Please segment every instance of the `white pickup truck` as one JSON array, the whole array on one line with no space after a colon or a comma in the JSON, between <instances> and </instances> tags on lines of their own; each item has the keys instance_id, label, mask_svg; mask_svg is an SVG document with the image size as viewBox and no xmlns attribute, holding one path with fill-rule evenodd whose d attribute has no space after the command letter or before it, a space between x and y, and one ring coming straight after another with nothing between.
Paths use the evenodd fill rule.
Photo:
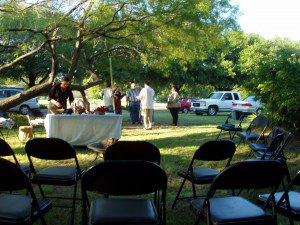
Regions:
<instances>
[{"instance_id":1,"label":"white pickup truck","mask_svg":"<svg viewBox=\"0 0 300 225\"><path fill-rule=\"evenodd\" d=\"M197 102L191 102L191 106L190 110L195 112L198 115L202 115L203 113L207 113L208 115L213 116L217 114L219 112L228 112L232 111L232 102L235 100L242 100L241 94L239 92L231 91L219 91L217 92L213 92L205 99L198 100Z\"/></svg>"}]
</instances>

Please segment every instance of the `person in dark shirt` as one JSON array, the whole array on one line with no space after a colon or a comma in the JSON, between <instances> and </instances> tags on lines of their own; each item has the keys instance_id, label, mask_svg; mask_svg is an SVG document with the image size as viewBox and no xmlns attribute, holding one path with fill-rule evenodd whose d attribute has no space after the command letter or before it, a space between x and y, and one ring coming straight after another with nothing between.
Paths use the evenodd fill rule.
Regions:
<instances>
[{"instance_id":1,"label":"person in dark shirt","mask_svg":"<svg viewBox=\"0 0 300 225\"><path fill-rule=\"evenodd\" d=\"M73 105L74 97L70 87L70 79L67 77L63 77L60 83L53 86L49 93L49 94L48 98L50 102L49 105L49 111L54 114L61 113L65 112L67 109L67 99L69 99L69 102L72 107Z\"/></svg>"}]
</instances>

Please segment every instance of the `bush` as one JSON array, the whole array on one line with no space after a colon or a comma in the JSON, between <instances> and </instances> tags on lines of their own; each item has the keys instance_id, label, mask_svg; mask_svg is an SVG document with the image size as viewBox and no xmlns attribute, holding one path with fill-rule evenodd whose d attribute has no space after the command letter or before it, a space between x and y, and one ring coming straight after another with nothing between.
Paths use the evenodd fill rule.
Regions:
<instances>
[{"instance_id":1,"label":"bush","mask_svg":"<svg viewBox=\"0 0 300 225\"><path fill-rule=\"evenodd\" d=\"M267 116L271 119L272 125L276 125L297 131L299 127L300 94L299 90L300 84L300 42L292 42L288 40L280 40L280 39L272 41L260 39L246 47L241 53L240 62L241 71L243 75L243 85L251 92L261 97L262 100L265 104L265 109ZM271 69L276 69L276 75L272 74Z\"/></svg>"}]
</instances>

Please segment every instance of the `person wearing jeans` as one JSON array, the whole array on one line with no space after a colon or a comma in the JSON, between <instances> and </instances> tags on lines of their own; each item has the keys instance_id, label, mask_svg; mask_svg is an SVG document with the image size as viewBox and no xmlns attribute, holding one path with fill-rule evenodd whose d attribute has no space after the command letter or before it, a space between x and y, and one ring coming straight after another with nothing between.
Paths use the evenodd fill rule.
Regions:
<instances>
[{"instance_id":1,"label":"person wearing jeans","mask_svg":"<svg viewBox=\"0 0 300 225\"><path fill-rule=\"evenodd\" d=\"M173 119L173 123L172 124L173 126L177 126L178 122L178 114L180 110L179 96L178 92L178 88L175 86L173 86L171 90L172 93L171 94L168 99L167 106L168 110L169 109Z\"/></svg>"},{"instance_id":2,"label":"person wearing jeans","mask_svg":"<svg viewBox=\"0 0 300 225\"><path fill-rule=\"evenodd\" d=\"M137 99L138 94L139 96L139 91L140 90L136 89L136 85L135 82L131 82L130 85L130 89L127 90L126 94L127 102L129 102L130 116L132 124L138 123L141 121L139 121L140 103L139 99Z\"/></svg>"}]
</instances>

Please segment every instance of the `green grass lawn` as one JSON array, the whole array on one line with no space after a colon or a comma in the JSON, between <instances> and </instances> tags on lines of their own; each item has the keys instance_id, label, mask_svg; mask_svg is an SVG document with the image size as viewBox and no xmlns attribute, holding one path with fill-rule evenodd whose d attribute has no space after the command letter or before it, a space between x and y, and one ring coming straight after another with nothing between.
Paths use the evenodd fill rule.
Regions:
<instances>
[{"instance_id":1,"label":"green grass lawn","mask_svg":"<svg viewBox=\"0 0 300 225\"><path fill-rule=\"evenodd\" d=\"M169 112L165 110L157 110L155 113L155 125L153 130L149 131L143 130L141 126L131 126L129 120L129 115L127 111L124 111L123 127L121 140L143 140L152 142L160 149L162 157L161 165L166 171L169 177L167 200L167 224L172 225L178 225L193 224L194 216L189 209L189 202L182 200L178 202L177 207L173 210L170 209L173 201L182 179L177 176L177 171L181 168L187 167L196 149L204 142L215 139L219 131L215 127L224 122L227 116L219 115L214 117L204 116L197 116L193 114L180 114L178 127L172 127L167 124L171 124L171 116ZM70 212L69 210L54 208L46 215L46 222L51 225L64 224L68 224ZM293 176L300 168L300 159L299 148L294 144L288 149L287 156L291 173ZM12 131L7 140L16 152L17 157L22 164L28 164L27 157L24 150L25 143L20 143ZM86 149L77 149L80 166L84 168L88 168L94 164L102 161L102 158L93 163L95 155ZM245 159L249 150L248 146L240 145L234 157L233 162L238 162ZM47 194L55 194L70 195L72 192L70 188L59 188L49 186L45 188ZM72 162L67 161L63 163L58 162L36 160L35 164L40 168L53 165L71 165ZM225 162L215 163L206 163L202 162L198 166L206 166L214 168L222 168ZM81 224L81 205L78 201L76 216L76 224ZM209 186L197 186L197 192L205 194ZM188 183L182 193L191 195L191 187ZM250 190L246 195L250 196L254 201L258 193ZM289 223L286 218L279 216L279 224L284 225ZM44 132L43 134L37 134L37 136L45 136Z\"/></svg>"}]
</instances>

